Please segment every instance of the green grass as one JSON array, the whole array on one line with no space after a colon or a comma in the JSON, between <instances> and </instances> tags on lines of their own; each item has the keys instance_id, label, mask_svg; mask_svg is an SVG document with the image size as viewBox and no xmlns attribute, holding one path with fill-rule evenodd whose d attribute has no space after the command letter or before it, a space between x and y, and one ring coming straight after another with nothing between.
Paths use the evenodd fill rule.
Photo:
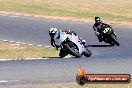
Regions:
<instances>
[{"instance_id":1,"label":"green grass","mask_svg":"<svg viewBox=\"0 0 132 88\"><path fill-rule=\"evenodd\" d=\"M122 21L120 20L127 21L132 21L132 4L131 6L132 0L97 0L0 0L0 10L3 11L10 11L24 13L39 14L55 16L75 17L78 18L94 18L94 16L100 16L105 19L107 18L108 19L117 20Z\"/></svg>"},{"instance_id":2,"label":"green grass","mask_svg":"<svg viewBox=\"0 0 132 88\"><path fill-rule=\"evenodd\" d=\"M14 43L4 42L0 41L0 59L18 59L33 58L41 58L45 57L58 56L59 51L55 49L51 48L41 47L37 46L33 46L18 44Z\"/></svg>"}]
</instances>

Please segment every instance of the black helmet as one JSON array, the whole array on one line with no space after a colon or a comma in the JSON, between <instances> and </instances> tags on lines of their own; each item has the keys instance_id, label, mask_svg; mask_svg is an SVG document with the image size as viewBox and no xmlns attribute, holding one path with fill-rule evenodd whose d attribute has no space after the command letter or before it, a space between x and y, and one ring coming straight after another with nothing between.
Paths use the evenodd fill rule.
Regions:
<instances>
[{"instance_id":1,"label":"black helmet","mask_svg":"<svg viewBox=\"0 0 132 88\"><path fill-rule=\"evenodd\" d=\"M101 22L100 19L100 17L96 16L95 19L96 24L97 23Z\"/></svg>"}]
</instances>

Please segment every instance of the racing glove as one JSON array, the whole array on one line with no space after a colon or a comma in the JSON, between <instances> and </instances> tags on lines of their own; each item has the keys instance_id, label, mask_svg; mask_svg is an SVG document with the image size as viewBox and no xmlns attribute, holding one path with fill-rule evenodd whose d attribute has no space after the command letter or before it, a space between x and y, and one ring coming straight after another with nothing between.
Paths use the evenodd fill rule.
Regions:
<instances>
[{"instance_id":1,"label":"racing glove","mask_svg":"<svg viewBox=\"0 0 132 88\"><path fill-rule=\"evenodd\" d=\"M96 31L95 30L95 35L98 36L100 35L100 33Z\"/></svg>"}]
</instances>

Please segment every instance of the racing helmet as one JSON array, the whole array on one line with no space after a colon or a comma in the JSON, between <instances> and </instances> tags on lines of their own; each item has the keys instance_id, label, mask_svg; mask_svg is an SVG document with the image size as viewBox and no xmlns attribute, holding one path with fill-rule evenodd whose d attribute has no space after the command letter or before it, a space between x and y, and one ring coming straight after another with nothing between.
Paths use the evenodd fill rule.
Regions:
<instances>
[{"instance_id":1,"label":"racing helmet","mask_svg":"<svg viewBox=\"0 0 132 88\"><path fill-rule=\"evenodd\" d=\"M95 23L97 23L101 22L100 17L96 16L95 19Z\"/></svg>"},{"instance_id":2,"label":"racing helmet","mask_svg":"<svg viewBox=\"0 0 132 88\"><path fill-rule=\"evenodd\" d=\"M58 31L57 28L50 28L49 33L50 36L56 35L54 34Z\"/></svg>"}]
</instances>

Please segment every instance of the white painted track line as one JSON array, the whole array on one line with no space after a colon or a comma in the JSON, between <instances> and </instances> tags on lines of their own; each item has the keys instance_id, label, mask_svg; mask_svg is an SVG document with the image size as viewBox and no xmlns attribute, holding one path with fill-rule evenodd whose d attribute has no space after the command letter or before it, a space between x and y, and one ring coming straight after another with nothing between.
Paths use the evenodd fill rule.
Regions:
<instances>
[{"instance_id":1,"label":"white painted track line","mask_svg":"<svg viewBox=\"0 0 132 88\"><path fill-rule=\"evenodd\" d=\"M0 83L7 83L9 81L5 80L0 80Z\"/></svg>"},{"instance_id":2,"label":"white painted track line","mask_svg":"<svg viewBox=\"0 0 132 88\"><path fill-rule=\"evenodd\" d=\"M5 83L12 82L16 82L20 80L0 80L0 83Z\"/></svg>"},{"instance_id":3,"label":"white painted track line","mask_svg":"<svg viewBox=\"0 0 132 88\"><path fill-rule=\"evenodd\" d=\"M9 40L3 40L1 41L7 42Z\"/></svg>"},{"instance_id":4,"label":"white painted track line","mask_svg":"<svg viewBox=\"0 0 132 88\"><path fill-rule=\"evenodd\" d=\"M27 45L32 46L34 44L29 44Z\"/></svg>"}]
</instances>

